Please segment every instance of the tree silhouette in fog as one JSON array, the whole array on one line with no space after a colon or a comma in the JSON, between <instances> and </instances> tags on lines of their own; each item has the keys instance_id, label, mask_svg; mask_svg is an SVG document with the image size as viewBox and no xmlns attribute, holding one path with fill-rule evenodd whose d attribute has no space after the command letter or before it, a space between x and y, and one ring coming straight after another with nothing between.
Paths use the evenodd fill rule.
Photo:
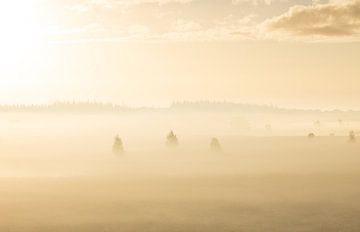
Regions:
<instances>
[{"instance_id":1,"label":"tree silhouette in fog","mask_svg":"<svg viewBox=\"0 0 360 232\"><path fill-rule=\"evenodd\" d=\"M215 152L219 152L223 149L222 148L218 139L216 138L212 138L210 143L210 147L211 151Z\"/></svg>"},{"instance_id":2,"label":"tree silhouette in fog","mask_svg":"<svg viewBox=\"0 0 360 232\"><path fill-rule=\"evenodd\" d=\"M309 133L307 137L310 139L311 139L315 138L315 134L313 133Z\"/></svg>"},{"instance_id":3,"label":"tree silhouette in fog","mask_svg":"<svg viewBox=\"0 0 360 232\"><path fill-rule=\"evenodd\" d=\"M265 127L266 131L268 132L272 132L272 125L270 124L266 124Z\"/></svg>"},{"instance_id":4,"label":"tree silhouette in fog","mask_svg":"<svg viewBox=\"0 0 360 232\"><path fill-rule=\"evenodd\" d=\"M166 143L168 147L176 147L178 144L178 139L176 135L173 131L170 131L166 137Z\"/></svg>"},{"instance_id":5,"label":"tree silhouette in fog","mask_svg":"<svg viewBox=\"0 0 360 232\"><path fill-rule=\"evenodd\" d=\"M320 120L316 120L314 123L315 126L320 127L321 125L321 124Z\"/></svg>"},{"instance_id":6,"label":"tree silhouette in fog","mask_svg":"<svg viewBox=\"0 0 360 232\"><path fill-rule=\"evenodd\" d=\"M338 119L338 123L341 127L343 124L343 120L342 119Z\"/></svg>"},{"instance_id":7,"label":"tree silhouette in fog","mask_svg":"<svg viewBox=\"0 0 360 232\"><path fill-rule=\"evenodd\" d=\"M356 138L355 133L354 131L350 131L349 134L349 142L356 142Z\"/></svg>"},{"instance_id":8,"label":"tree silhouette in fog","mask_svg":"<svg viewBox=\"0 0 360 232\"><path fill-rule=\"evenodd\" d=\"M116 154L122 154L124 150L122 139L117 135L114 140L113 147L113 152Z\"/></svg>"}]
</instances>

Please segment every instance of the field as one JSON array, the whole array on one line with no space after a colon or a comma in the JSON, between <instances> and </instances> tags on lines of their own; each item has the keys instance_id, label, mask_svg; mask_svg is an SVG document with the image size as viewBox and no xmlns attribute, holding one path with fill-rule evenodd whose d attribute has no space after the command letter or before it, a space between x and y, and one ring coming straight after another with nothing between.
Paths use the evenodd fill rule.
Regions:
<instances>
[{"instance_id":1,"label":"field","mask_svg":"<svg viewBox=\"0 0 360 232\"><path fill-rule=\"evenodd\" d=\"M331 128L318 129L317 133L324 133L309 140L304 130L301 137L298 124L293 134L278 134L257 136L251 135L236 135L222 131L223 125L213 125L212 132L216 131L223 148L222 152L215 153L208 150L212 131L192 131L187 127L165 121L157 126L146 123L144 118L136 118L136 122L98 116L89 117L79 116L54 117L8 115L1 117L0 158L0 231L22 232L73 231L95 232L136 231L164 232L173 231L195 232L268 231L359 231L360 201L360 142L349 143L344 128L341 136L327 136ZM172 127L179 133L180 143L177 149L169 149L165 145L166 128ZM121 130L126 152L121 155L112 155L111 148L114 135ZM157 121L157 117L149 120Z\"/></svg>"}]
</instances>

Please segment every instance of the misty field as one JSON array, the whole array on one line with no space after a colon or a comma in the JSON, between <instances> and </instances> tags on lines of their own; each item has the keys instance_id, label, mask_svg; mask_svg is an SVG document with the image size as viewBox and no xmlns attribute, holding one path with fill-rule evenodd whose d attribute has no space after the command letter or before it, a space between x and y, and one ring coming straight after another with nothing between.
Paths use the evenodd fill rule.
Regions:
<instances>
[{"instance_id":1,"label":"misty field","mask_svg":"<svg viewBox=\"0 0 360 232\"><path fill-rule=\"evenodd\" d=\"M145 231L163 232L174 231L194 232L243 231L359 231L360 201L360 141L350 143L346 135L349 128L335 128L330 122L318 129L311 123L287 124L273 123L273 134L268 135L256 126L257 121L251 122L253 129L249 131L247 125L228 129L222 118L209 119L190 122L185 114L173 121L163 116L110 117L101 115L91 116L56 116L22 115L2 115L0 122L0 230L12 232L82 231L86 232ZM166 148L165 143L166 133L172 128L179 136L178 148ZM125 152L121 155L113 155L111 148L116 133L123 138ZM222 147L222 152L210 152L210 139L214 136L218 137ZM306 135L311 130L317 135L310 140ZM239 135L230 132L235 129L239 131ZM340 135L329 136L329 131ZM211 126L201 127L206 124Z\"/></svg>"}]
</instances>

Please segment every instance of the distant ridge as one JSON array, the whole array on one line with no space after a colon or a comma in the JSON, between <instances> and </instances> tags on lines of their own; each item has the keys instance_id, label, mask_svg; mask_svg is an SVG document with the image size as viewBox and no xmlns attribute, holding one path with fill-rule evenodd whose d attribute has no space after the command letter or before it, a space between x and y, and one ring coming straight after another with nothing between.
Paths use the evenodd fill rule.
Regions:
<instances>
[{"instance_id":1,"label":"distant ridge","mask_svg":"<svg viewBox=\"0 0 360 232\"><path fill-rule=\"evenodd\" d=\"M227 102L194 101L185 101L181 102L174 102L168 107L157 108L155 107L132 107L122 104L118 104L98 102L55 102L51 104L43 105L0 105L0 112L80 112L107 113L147 111L168 111L211 112L234 112L257 113L307 114L331 113L338 114L358 114L360 117L360 111L329 110L325 111L314 109L315 110L283 108L271 105L262 105L241 103Z\"/></svg>"},{"instance_id":2,"label":"distant ridge","mask_svg":"<svg viewBox=\"0 0 360 232\"><path fill-rule=\"evenodd\" d=\"M189 101L184 101L182 102L175 102L171 105L170 109L182 110L203 111L231 111L261 113L359 113L360 115L360 111L355 111L351 110L347 111L343 110L331 110L309 109L304 109L288 108L280 107L272 105L264 105L243 103L227 102L226 101L222 102L198 101L191 102Z\"/></svg>"},{"instance_id":3,"label":"distant ridge","mask_svg":"<svg viewBox=\"0 0 360 232\"><path fill-rule=\"evenodd\" d=\"M54 103L45 105L0 105L0 111L3 112L62 112L102 112L115 112L128 111L133 109L124 105L118 105L110 103L92 102L56 102Z\"/></svg>"}]
</instances>

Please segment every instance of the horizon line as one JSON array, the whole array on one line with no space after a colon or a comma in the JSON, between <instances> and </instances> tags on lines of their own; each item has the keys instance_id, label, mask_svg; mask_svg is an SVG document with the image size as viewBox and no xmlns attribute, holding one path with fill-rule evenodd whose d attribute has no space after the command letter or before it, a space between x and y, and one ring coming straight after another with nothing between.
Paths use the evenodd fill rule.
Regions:
<instances>
[{"instance_id":1,"label":"horizon line","mask_svg":"<svg viewBox=\"0 0 360 232\"><path fill-rule=\"evenodd\" d=\"M296 111L337 112L360 112L360 110L348 109L342 109L336 108L330 109L312 108L290 107L286 107L273 104L266 104L250 103L233 101L221 100L217 101L203 100L194 100L190 101L188 100L174 101L166 106L143 105L137 106L133 105L129 105L125 103L116 103L109 101L98 101L94 100L80 101L71 100L67 101L55 101L48 103L10 103L0 104L0 108L43 108L61 106L81 105L86 106L97 106L117 108L130 109L136 110L137 109L152 109L156 110L163 109L170 109L181 106L193 106L199 103L199 109L201 104L204 106L222 106L220 105L227 106L232 106L236 107L242 106L264 108L282 111Z\"/></svg>"}]
</instances>

